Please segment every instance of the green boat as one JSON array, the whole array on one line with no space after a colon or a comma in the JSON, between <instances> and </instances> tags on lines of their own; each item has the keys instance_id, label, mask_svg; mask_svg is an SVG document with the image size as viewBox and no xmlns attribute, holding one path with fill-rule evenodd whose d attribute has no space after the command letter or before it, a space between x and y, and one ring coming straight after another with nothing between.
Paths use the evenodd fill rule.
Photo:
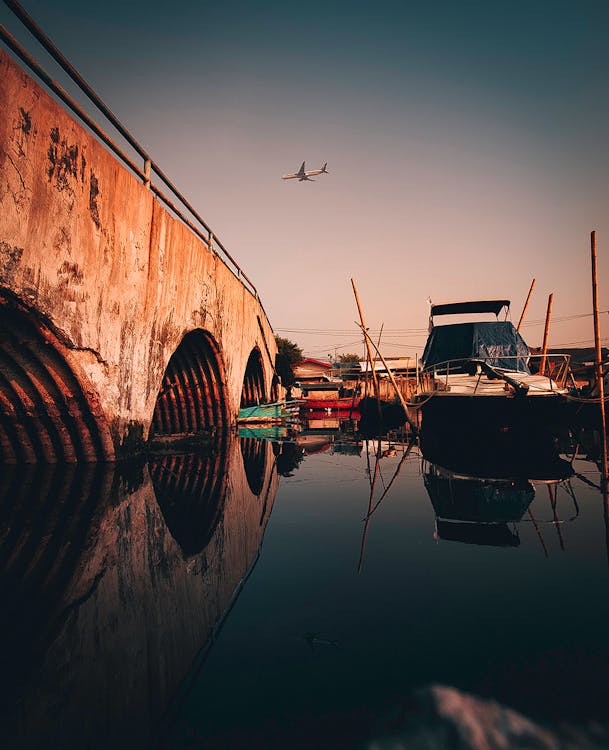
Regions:
<instances>
[{"instance_id":1,"label":"green boat","mask_svg":"<svg viewBox=\"0 0 609 750\"><path fill-rule=\"evenodd\" d=\"M241 438L250 438L275 441L282 441L287 439L289 435L290 429L288 425L280 423L265 424L259 425L254 424L248 425L247 423L244 425L240 425L238 429L238 436Z\"/></svg>"},{"instance_id":2,"label":"green boat","mask_svg":"<svg viewBox=\"0 0 609 750\"><path fill-rule=\"evenodd\" d=\"M295 400L291 401L284 401L245 407L240 408L237 424L250 423L285 423L289 421L294 421L298 416L300 405L300 401Z\"/></svg>"}]
</instances>

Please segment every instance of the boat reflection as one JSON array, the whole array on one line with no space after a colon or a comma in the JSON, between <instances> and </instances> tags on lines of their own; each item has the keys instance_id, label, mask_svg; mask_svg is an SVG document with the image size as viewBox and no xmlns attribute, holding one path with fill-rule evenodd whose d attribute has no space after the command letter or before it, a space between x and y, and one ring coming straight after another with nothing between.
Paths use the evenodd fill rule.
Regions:
<instances>
[{"instance_id":1,"label":"boat reflection","mask_svg":"<svg viewBox=\"0 0 609 750\"><path fill-rule=\"evenodd\" d=\"M518 546L520 542L515 524L521 520L535 497L533 485L528 480L489 480L459 476L433 464L427 464L423 469L424 484L430 498L436 517L435 538L474 544L500 546Z\"/></svg>"},{"instance_id":2,"label":"boat reflection","mask_svg":"<svg viewBox=\"0 0 609 750\"><path fill-rule=\"evenodd\" d=\"M564 521L576 518L579 510L570 480L574 473L572 462L558 452L558 441L541 429L534 435L497 432L493 435L486 434L483 441L466 439L449 444L430 431L424 432L421 439L424 483L435 513L435 538L472 544L515 547L520 545L518 526L523 522L532 523L546 556L549 552L542 533L542 526L547 523L555 527L561 549L565 547L562 528ZM549 514L537 519L532 507L538 488L545 486L549 503ZM568 517L561 518L558 509L559 492L569 500Z\"/></svg>"},{"instance_id":3,"label":"boat reflection","mask_svg":"<svg viewBox=\"0 0 609 750\"><path fill-rule=\"evenodd\" d=\"M460 542L468 544L504 547L515 547L521 545L518 527L521 522L529 522L533 524L545 555L548 556L548 549L542 533L542 526L546 523L555 527L561 549L565 549L562 526L565 522L574 520L579 515L579 507L569 479L561 478L554 480L497 479L463 476L439 466L423 461L424 484L430 498L435 515L434 539ZM542 519L535 516L532 509L537 489L545 487L549 502L549 512ZM559 490L569 501L568 515L561 516L558 507Z\"/></svg>"},{"instance_id":4,"label":"boat reflection","mask_svg":"<svg viewBox=\"0 0 609 750\"><path fill-rule=\"evenodd\" d=\"M572 476L573 469L570 461L565 460L558 452L557 443L552 434L541 430L537 434L517 432L512 430L494 432L481 435L469 433L465 430L452 436L450 440L446 439L445 435L436 431L424 429L421 434L421 449L424 457L430 462L462 475L493 479L521 479L558 480Z\"/></svg>"},{"instance_id":5,"label":"boat reflection","mask_svg":"<svg viewBox=\"0 0 609 750\"><path fill-rule=\"evenodd\" d=\"M0 711L4 748L151 747L158 733L160 719L197 658L201 658L256 561L277 490L278 476L271 442L243 449L237 437L230 436L203 455L157 456L128 474L125 469L111 466L4 469L0 483L0 575L3 693Z\"/></svg>"}]
</instances>

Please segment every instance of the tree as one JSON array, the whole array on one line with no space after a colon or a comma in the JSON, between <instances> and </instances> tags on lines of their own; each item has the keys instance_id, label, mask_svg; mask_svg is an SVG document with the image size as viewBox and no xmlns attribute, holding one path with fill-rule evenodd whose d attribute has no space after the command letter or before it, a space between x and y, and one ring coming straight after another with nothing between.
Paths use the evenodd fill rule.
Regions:
<instances>
[{"instance_id":1,"label":"tree","mask_svg":"<svg viewBox=\"0 0 609 750\"><path fill-rule=\"evenodd\" d=\"M351 353L339 354L337 361L334 364L336 370L340 373L340 377L344 380L353 380L359 377L361 373L360 364L360 359L359 355Z\"/></svg>"},{"instance_id":2,"label":"tree","mask_svg":"<svg viewBox=\"0 0 609 750\"><path fill-rule=\"evenodd\" d=\"M276 356L275 367L277 373L281 379L283 386L289 389L295 381L293 368L302 362L303 358L303 351L298 345L288 339L277 336L275 338L278 351Z\"/></svg>"},{"instance_id":3,"label":"tree","mask_svg":"<svg viewBox=\"0 0 609 750\"><path fill-rule=\"evenodd\" d=\"M359 366L360 359L359 355L351 353L347 353L345 354L340 354L338 357L338 362L343 363L347 363L354 366Z\"/></svg>"}]
</instances>

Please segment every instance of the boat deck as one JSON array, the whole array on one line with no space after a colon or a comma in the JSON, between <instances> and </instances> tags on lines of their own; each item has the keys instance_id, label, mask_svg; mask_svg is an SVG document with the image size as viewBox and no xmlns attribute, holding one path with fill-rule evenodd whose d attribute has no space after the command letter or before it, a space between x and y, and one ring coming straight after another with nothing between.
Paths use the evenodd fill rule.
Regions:
<instances>
[{"instance_id":1,"label":"boat deck","mask_svg":"<svg viewBox=\"0 0 609 750\"><path fill-rule=\"evenodd\" d=\"M491 379L486 375L471 375L464 373L436 377L435 383L440 389L432 391L434 396L449 396L453 395L472 396L485 396L506 397L514 394L514 388L501 379ZM528 387L527 397L564 395L567 391L552 380L545 376L539 375L532 375L522 372L510 372L506 374L514 381ZM423 392L420 396L431 395L431 392Z\"/></svg>"}]
</instances>

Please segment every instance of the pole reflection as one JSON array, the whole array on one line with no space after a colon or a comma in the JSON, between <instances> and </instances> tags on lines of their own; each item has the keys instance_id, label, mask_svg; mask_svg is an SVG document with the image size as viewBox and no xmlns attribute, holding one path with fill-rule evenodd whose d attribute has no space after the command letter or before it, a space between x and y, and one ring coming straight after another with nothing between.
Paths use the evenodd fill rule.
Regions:
<instances>
[{"instance_id":1,"label":"pole reflection","mask_svg":"<svg viewBox=\"0 0 609 750\"><path fill-rule=\"evenodd\" d=\"M0 483L0 575L3 690L1 726L5 748L150 747L163 716L195 660L210 639L258 555L279 482L270 442L255 450L257 467L250 467L237 438L230 435L204 455L156 456L133 472L111 466L22 468L4 471ZM264 463L261 494L253 493L246 472L258 472Z\"/></svg>"}]
</instances>

